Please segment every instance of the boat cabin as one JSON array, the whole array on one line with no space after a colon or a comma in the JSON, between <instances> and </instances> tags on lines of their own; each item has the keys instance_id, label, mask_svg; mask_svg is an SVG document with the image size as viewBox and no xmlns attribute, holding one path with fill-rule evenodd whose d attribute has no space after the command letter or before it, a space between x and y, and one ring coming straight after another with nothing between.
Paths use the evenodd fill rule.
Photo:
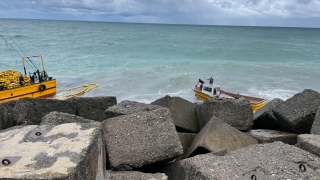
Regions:
<instances>
[{"instance_id":1,"label":"boat cabin","mask_svg":"<svg viewBox=\"0 0 320 180\"><path fill-rule=\"evenodd\" d=\"M220 94L220 86L216 84L212 83L204 83L200 85L201 92L205 94L210 96L211 97L218 97Z\"/></svg>"}]
</instances>

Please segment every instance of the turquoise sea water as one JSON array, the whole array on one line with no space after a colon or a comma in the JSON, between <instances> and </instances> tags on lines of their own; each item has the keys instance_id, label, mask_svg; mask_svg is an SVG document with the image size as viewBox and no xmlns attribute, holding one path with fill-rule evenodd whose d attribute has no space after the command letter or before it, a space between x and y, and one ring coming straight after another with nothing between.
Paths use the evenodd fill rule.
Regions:
<instances>
[{"instance_id":1,"label":"turquoise sea water","mask_svg":"<svg viewBox=\"0 0 320 180\"><path fill-rule=\"evenodd\" d=\"M18 48L0 26L0 34L22 55L36 55L40 54L44 56L46 70L49 75L57 79L58 89L94 82L99 84L99 87L84 95L88 97L97 96L116 96L118 101L127 100L149 103L166 95L181 97L192 102L197 101L191 89L197 82L199 78L205 80L212 76L215 82L220 85L222 89L227 91L266 98L270 100L277 97L285 100L304 89L312 89L320 91L320 29L302 28L256 27L210 26L147 24L67 21L0 19L0 23L19 46ZM23 72L21 64L21 58L1 37L0 42L0 71L8 69L15 69Z\"/></svg>"}]
</instances>

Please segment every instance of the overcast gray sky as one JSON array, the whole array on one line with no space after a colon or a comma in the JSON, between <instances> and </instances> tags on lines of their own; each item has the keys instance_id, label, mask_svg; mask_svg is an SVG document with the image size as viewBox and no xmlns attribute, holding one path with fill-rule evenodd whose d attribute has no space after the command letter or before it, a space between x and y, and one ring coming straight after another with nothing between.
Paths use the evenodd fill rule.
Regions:
<instances>
[{"instance_id":1,"label":"overcast gray sky","mask_svg":"<svg viewBox=\"0 0 320 180\"><path fill-rule=\"evenodd\" d=\"M0 0L0 18L16 18L39 19L79 20L90 21L127 22L154 23L187 24L225 25L263 26L317 27L320 28L320 0Z\"/></svg>"}]
</instances>

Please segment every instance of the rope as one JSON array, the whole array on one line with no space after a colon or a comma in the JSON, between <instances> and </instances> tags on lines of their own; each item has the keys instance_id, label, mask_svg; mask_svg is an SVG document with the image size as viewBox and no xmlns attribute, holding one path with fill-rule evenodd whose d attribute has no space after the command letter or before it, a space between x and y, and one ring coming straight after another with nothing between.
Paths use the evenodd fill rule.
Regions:
<instances>
[{"instance_id":1,"label":"rope","mask_svg":"<svg viewBox=\"0 0 320 180\"><path fill-rule=\"evenodd\" d=\"M87 92L88 92L93 89L98 87L98 84L94 83L90 83L88 84L84 84L76 87L63 89L57 90L57 92L62 92L75 90L79 88L83 88L83 89L77 92L69 94L62 95L57 97L49 98L47 99L65 99L72 98L83 95L84 94Z\"/></svg>"}]
</instances>

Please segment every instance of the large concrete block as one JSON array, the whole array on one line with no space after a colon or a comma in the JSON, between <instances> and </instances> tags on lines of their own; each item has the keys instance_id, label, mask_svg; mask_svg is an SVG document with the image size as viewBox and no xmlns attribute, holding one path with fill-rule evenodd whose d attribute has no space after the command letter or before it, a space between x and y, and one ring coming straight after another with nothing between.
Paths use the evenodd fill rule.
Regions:
<instances>
[{"instance_id":1,"label":"large concrete block","mask_svg":"<svg viewBox=\"0 0 320 180\"><path fill-rule=\"evenodd\" d=\"M210 154L200 155L190 158L174 162L176 164L166 167L165 172L168 176L170 180L217 180L215 179L242 180L250 179L263 180L296 179L310 179L317 180L320 176L320 158L308 152L291 145L285 144L281 142L273 142L275 143L258 144L243 148L232 152L224 156L217 156Z\"/></svg>"},{"instance_id":2,"label":"large concrete block","mask_svg":"<svg viewBox=\"0 0 320 180\"><path fill-rule=\"evenodd\" d=\"M274 122L276 122L276 119L274 115L273 114L273 109L277 108L275 107L277 106L283 102L283 100L276 98L274 99L258 110L253 114L253 124L252 129L267 129L276 130L280 130L280 126Z\"/></svg>"},{"instance_id":3,"label":"large concrete block","mask_svg":"<svg viewBox=\"0 0 320 180\"><path fill-rule=\"evenodd\" d=\"M320 106L320 93L311 89L307 89L302 92L294 95L294 96L283 102L274 109L273 111L276 118L276 123L280 125L282 131L293 132L300 134L306 133L310 133L311 128L313 123L317 108Z\"/></svg>"},{"instance_id":4,"label":"large concrete block","mask_svg":"<svg viewBox=\"0 0 320 180\"><path fill-rule=\"evenodd\" d=\"M107 170L106 173L106 180L166 180L169 178L163 173L157 173L153 174L149 173L145 173L137 171L113 171Z\"/></svg>"},{"instance_id":5,"label":"large concrete block","mask_svg":"<svg viewBox=\"0 0 320 180\"><path fill-rule=\"evenodd\" d=\"M320 106L319 106L316 112L316 113L313 124L311 130L311 132L309 133L314 134L320 135Z\"/></svg>"},{"instance_id":6,"label":"large concrete block","mask_svg":"<svg viewBox=\"0 0 320 180\"><path fill-rule=\"evenodd\" d=\"M57 125L67 123L95 123L95 121L83 118L78 116L65 113L54 111L51 112L43 117L41 122L40 125Z\"/></svg>"},{"instance_id":7,"label":"large concrete block","mask_svg":"<svg viewBox=\"0 0 320 180\"><path fill-rule=\"evenodd\" d=\"M297 141L298 134L291 133L274 130L262 129L258 129L254 130L251 130L247 132L244 133L251 136L254 138L260 142L258 143L271 143L276 141L280 141L287 144L294 145L298 142Z\"/></svg>"},{"instance_id":8,"label":"large concrete block","mask_svg":"<svg viewBox=\"0 0 320 180\"><path fill-rule=\"evenodd\" d=\"M119 116L112 118L110 118L102 122L106 144L107 154L109 158L110 168L112 170L128 170L159 162L164 162L172 160L183 153L183 149L171 117L170 111L166 108L161 108L151 111L147 111L138 113Z\"/></svg>"},{"instance_id":9,"label":"large concrete block","mask_svg":"<svg viewBox=\"0 0 320 180\"><path fill-rule=\"evenodd\" d=\"M148 104L132 101L125 100L117 104L106 109L105 112L106 118L110 118L119 116L142 112L155 110L156 109L162 108L161 106Z\"/></svg>"},{"instance_id":10,"label":"large concrete block","mask_svg":"<svg viewBox=\"0 0 320 180\"><path fill-rule=\"evenodd\" d=\"M33 179L72 180L76 179L103 180L105 177L105 153L104 142L102 138L101 127L98 123L90 124L80 124L70 123L56 126L48 125L38 126L34 125L18 127L18 126L0 132L0 162L0 179Z\"/></svg>"},{"instance_id":11,"label":"large concrete block","mask_svg":"<svg viewBox=\"0 0 320 180\"><path fill-rule=\"evenodd\" d=\"M117 102L116 97L110 96L108 96L104 97L81 97L65 100L71 102L76 105L77 112L73 114L87 119L91 119L96 121L100 121L100 122L106 119L105 111L107 108L117 104Z\"/></svg>"},{"instance_id":12,"label":"large concrete block","mask_svg":"<svg viewBox=\"0 0 320 180\"><path fill-rule=\"evenodd\" d=\"M17 123L16 119L14 119L14 117L15 111L13 110L15 106L16 102L17 101L8 101L10 102L0 103L0 130L6 129L12 127L16 125Z\"/></svg>"},{"instance_id":13,"label":"large concrete block","mask_svg":"<svg viewBox=\"0 0 320 180\"><path fill-rule=\"evenodd\" d=\"M200 154L211 152L219 152L225 150L228 152L241 148L258 143L258 141L250 136L245 134L229 125L218 118L213 116L209 122L202 129L196 136L187 152L185 157L188 157Z\"/></svg>"},{"instance_id":14,"label":"large concrete block","mask_svg":"<svg viewBox=\"0 0 320 180\"><path fill-rule=\"evenodd\" d=\"M15 115L14 113L14 118L17 122L17 125L39 125L43 117L47 114L53 111L57 111L66 113L71 114L76 114L76 106L72 103L67 101L61 100L50 99L32 98L24 98L16 101L16 103L14 109Z\"/></svg>"},{"instance_id":15,"label":"large concrete block","mask_svg":"<svg viewBox=\"0 0 320 180\"><path fill-rule=\"evenodd\" d=\"M157 105L168 108L170 110L174 124L178 127L188 131L195 132L199 132L199 124L197 114L197 105L179 97L174 97L166 96L164 97L159 99L151 103L152 104Z\"/></svg>"},{"instance_id":16,"label":"large concrete block","mask_svg":"<svg viewBox=\"0 0 320 180\"><path fill-rule=\"evenodd\" d=\"M200 105L198 107L198 113L199 125L200 129L204 127L207 122L214 116L219 118L230 125L239 130L245 131L250 130L253 124L253 118L252 107L249 101L242 99L237 99L217 98L209 98Z\"/></svg>"},{"instance_id":17,"label":"large concrete block","mask_svg":"<svg viewBox=\"0 0 320 180\"><path fill-rule=\"evenodd\" d=\"M296 145L298 147L309 152L318 156L319 158L320 156L320 135L306 134L302 134L298 136L298 141Z\"/></svg>"},{"instance_id":18,"label":"large concrete block","mask_svg":"<svg viewBox=\"0 0 320 180\"><path fill-rule=\"evenodd\" d=\"M193 140L197 134L193 133L180 133L178 132L180 142L181 142L183 149L184 154L181 156L184 156L187 152L192 143Z\"/></svg>"}]
</instances>

